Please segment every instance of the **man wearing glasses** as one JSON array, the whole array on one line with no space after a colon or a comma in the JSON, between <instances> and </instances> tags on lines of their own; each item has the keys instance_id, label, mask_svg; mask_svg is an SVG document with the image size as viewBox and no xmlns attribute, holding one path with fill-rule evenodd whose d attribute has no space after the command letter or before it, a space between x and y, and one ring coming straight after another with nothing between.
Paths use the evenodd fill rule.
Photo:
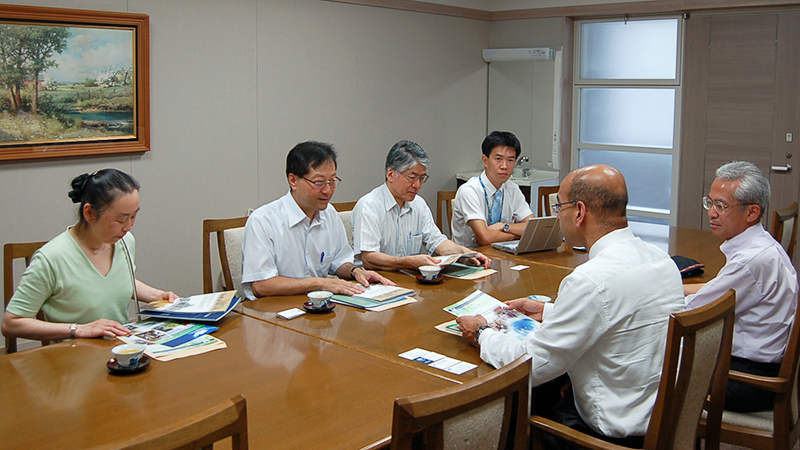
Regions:
<instances>
[{"instance_id":1,"label":"man wearing glasses","mask_svg":"<svg viewBox=\"0 0 800 450\"><path fill-rule=\"evenodd\" d=\"M535 402L540 414L585 433L623 446L641 448L657 394L665 348L669 315L683 309L683 291L681 277L675 264L666 253L636 237L628 227L626 212L628 197L625 181L621 173L608 165L593 165L574 170L563 179L558 192L558 203L552 206L568 245L586 247L589 253L589 260L577 267L561 281L555 302L546 304L526 298L509 301L508 306L541 322L539 329L521 340L495 329L481 316L462 316L457 319L464 338L480 346L481 359L496 367L501 367L526 354L532 355L531 381L534 387L543 386L536 394L536 398L554 388L558 393L560 386L548 382L567 372L573 387L554 403Z\"/></svg>"},{"instance_id":2,"label":"man wearing glasses","mask_svg":"<svg viewBox=\"0 0 800 450\"><path fill-rule=\"evenodd\" d=\"M519 239L523 233L528 221L533 215L529 205L519 187L514 182L508 182L521 152L521 145L513 133L502 131L493 131L482 142L482 160L485 170L480 176L472 178L459 188L455 197L452 224L453 242L472 248L497 242Z\"/></svg>"},{"instance_id":3,"label":"man wearing glasses","mask_svg":"<svg viewBox=\"0 0 800 450\"><path fill-rule=\"evenodd\" d=\"M736 290L736 316L732 351L731 370L772 377L777 376L786 347L796 308L798 287L795 269L784 249L763 227L760 221L770 200L770 182L754 164L742 160L721 165L707 197L703 197L703 206L707 210L712 233L726 240L720 248L728 261L714 279L704 284L685 284L686 305L689 310L709 303L731 289ZM771 410L774 405L774 393L729 381L724 409L743 412Z\"/></svg>"},{"instance_id":4,"label":"man wearing glasses","mask_svg":"<svg viewBox=\"0 0 800 450\"><path fill-rule=\"evenodd\" d=\"M354 249L356 256L360 258L365 268L385 270L415 269L425 265L434 265L438 262L430 255L444 255L470 253L469 249L450 241L436 226L429 207L423 198L416 196L429 177L426 172L431 163L424 150L416 143L404 140L395 144L388 153L385 165L385 183L377 187L359 199L353 211L352 217L354 230ZM479 253L469 262L489 268L491 260ZM424 244L425 253L421 253Z\"/></svg>"},{"instance_id":5,"label":"man wearing glasses","mask_svg":"<svg viewBox=\"0 0 800 450\"><path fill-rule=\"evenodd\" d=\"M329 202L341 180L336 175L336 153L330 144L309 141L296 145L287 156L286 173L290 189L286 195L255 210L248 218L243 236L243 272L242 286L249 299L272 295L289 295L321 290L350 295L361 293L370 282L394 284L377 273L359 268L353 264L353 251L349 246L342 221ZM328 274L335 274L339 278L328 278ZM346 281L355 279L359 284Z\"/></svg>"}]
</instances>

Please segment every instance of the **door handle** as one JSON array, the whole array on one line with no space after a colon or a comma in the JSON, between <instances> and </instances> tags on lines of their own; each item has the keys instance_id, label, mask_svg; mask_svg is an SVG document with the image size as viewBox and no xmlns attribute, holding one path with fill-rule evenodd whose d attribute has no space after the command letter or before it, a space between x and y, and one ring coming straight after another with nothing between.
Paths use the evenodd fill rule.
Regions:
<instances>
[{"instance_id":1,"label":"door handle","mask_svg":"<svg viewBox=\"0 0 800 450\"><path fill-rule=\"evenodd\" d=\"M790 172L792 168L791 164L787 164L784 166L774 166L776 165L771 166L771 170L777 172Z\"/></svg>"}]
</instances>

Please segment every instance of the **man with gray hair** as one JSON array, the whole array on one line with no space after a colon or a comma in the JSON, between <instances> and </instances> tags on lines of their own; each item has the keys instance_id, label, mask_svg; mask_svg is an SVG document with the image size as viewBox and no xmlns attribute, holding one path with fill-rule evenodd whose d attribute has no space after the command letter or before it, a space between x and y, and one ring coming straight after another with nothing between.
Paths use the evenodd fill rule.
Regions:
<instances>
[{"instance_id":1,"label":"man with gray hair","mask_svg":"<svg viewBox=\"0 0 800 450\"><path fill-rule=\"evenodd\" d=\"M704 284L688 284L684 286L687 309L694 309L709 303L731 289L736 291L735 327L733 340L731 370L772 377L777 376L787 343L797 305L798 282L795 269L783 248L763 227L760 221L770 200L770 182L752 162L734 161L721 166L717 171L708 196L703 197L703 206L707 210L712 233L726 240L720 248L728 260L714 279ZM775 394L769 391L748 387L730 380L727 390L725 409L743 412L752 412L772 409Z\"/></svg>"},{"instance_id":2,"label":"man with gray hair","mask_svg":"<svg viewBox=\"0 0 800 450\"><path fill-rule=\"evenodd\" d=\"M434 265L438 262L430 255L446 255L472 252L468 248L458 245L446 238L434 223L430 209L424 200L416 195L428 178L427 170L430 165L430 160L424 150L414 142L404 140L395 144L388 153L385 165L385 183L377 187L359 199L352 213L355 258L360 258L365 268L384 270L415 269L425 265ZM470 261L476 265L491 266L491 260L479 253ZM426 253L420 253L424 244Z\"/></svg>"}]
</instances>

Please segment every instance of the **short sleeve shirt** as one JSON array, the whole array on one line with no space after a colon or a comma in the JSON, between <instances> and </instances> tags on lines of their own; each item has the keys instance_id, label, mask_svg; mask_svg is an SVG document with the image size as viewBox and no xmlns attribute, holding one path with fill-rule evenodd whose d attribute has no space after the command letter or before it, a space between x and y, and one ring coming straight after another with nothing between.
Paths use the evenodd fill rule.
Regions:
<instances>
[{"instance_id":1,"label":"short sleeve shirt","mask_svg":"<svg viewBox=\"0 0 800 450\"><path fill-rule=\"evenodd\" d=\"M354 233L354 251L357 256L363 251L384 253L393 256L406 256L420 254L423 245L427 254L433 254L437 247L447 239L439 230L434 221L429 207L422 197L416 196L413 201L404 203L401 209L385 182L359 199L352 213Z\"/></svg>"},{"instance_id":2,"label":"short sleeve shirt","mask_svg":"<svg viewBox=\"0 0 800 450\"><path fill-rule=\"evenodd\" d=\"M453 206L454 210L451 225L452 236L455 243L470 248L475 248L479 246L473 230L467 223L471 220L480 220L487 222L489 205L493 204L496 192L503 191L503 204L501 216L501 222L508 223L516 223L533 214L530 207L518 185L512 182L506 182L498 189L489 181L484 171L479 177L473 177L461 186L457 191Z\"/></svg>"},{"instance_id":3,"label":"short sleeve shirt","mask_svg":"<svg viewBox=\"0 0 800 450\"><path fill-rule=\"evenodd\" d=\"M312 220L308 218L293 198L290 191L282 197L255 210L249 217L245 226L242 243L243 255L242 288L249 299L254 299L251 283L279 276L293 278L322 277L335 273L341 265L353 261L353 252L348 243L344 226L336 210L330 204L325 210L317 212Z\"/></svg>"},{"instance_id":4,"label":"short sleeve shirt","mask_svg":"<svg viewBox=\"0 0 800 450\"><path fill-rule=\"evenodd\" d=\"M105 276L100 273L68 231L64 231L46 244L33 255L30 265L24 272L19 285L6 310L18 316L33 318L41 309L47 321L58 323L89 323L102 318L113 320L123 324L128 322L128 307L133 295L133 286L131 273L121 240L127 244L132 262L135 257L135 239L130 232L114 244L111 269Z\"/></svg>"}]
</instances>

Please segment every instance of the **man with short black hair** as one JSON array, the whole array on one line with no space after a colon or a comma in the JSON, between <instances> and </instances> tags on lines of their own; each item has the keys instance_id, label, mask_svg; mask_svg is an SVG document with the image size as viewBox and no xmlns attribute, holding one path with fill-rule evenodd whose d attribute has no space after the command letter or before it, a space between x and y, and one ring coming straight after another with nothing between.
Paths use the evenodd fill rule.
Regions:
<instances>
[{"instance_id":1,"label":"man with short black hair","mask_svg":"<svg viewBox=\"0 0 800 450\"><path fill-rule=\"evenodd\" d=\"M485 170L478 177L474 177L459 187L454 201L451 228L454 242L472 248L497 242L519 239L523 233L529 219L534 217L529 205L519 187L514 182L508 182L521 152L521 145L514 134L504 131L493 131L482 141L482 159Z\"/></svg>"},{"instance_id":2,"label":"man with short black hair","mask_svg":"<svg viewBox=\"0 0 800 450\"><path fill-rule=\"evenodd\" d=\"M336 153L330 144L308 141L296 145L287 155L286 174L290 189L286 195L255 210L247 220L242 241L243 255L242 287L249 299L271 295L289 295L321 290L350 295L361 293L370 282L394 284L377 273L359 268L353 262L353 252L348 243L343 223L337 212L329 203L340 180L336 175ZM361 284L344 281L354 279ZM338 278L327 277L334 273Z\"/></svg>"},{"instance_id":3,"label":"man with short black hair","mask_svg":"<svg viewBox=\"0 0 800 450\"><path fill-rule=\"evenodd\" d=\"M707 197L703 197L703 206L707 210L712 233L726 240L720 247L728 261L714 279L704 284L685 284L686 308L693 309L708 304L732 288L736 291L736 316L732 350L731 369L751 374L774 377L778 375L797 306L798 286L796 272L786 252L763 227L760 221L769 203L770 188L768 179L752 162L735 161L719 167ZM729 381L726 394L725 409L742 412L765 411L773 408L775 393Z\"/></svg>"}]
</instances>

